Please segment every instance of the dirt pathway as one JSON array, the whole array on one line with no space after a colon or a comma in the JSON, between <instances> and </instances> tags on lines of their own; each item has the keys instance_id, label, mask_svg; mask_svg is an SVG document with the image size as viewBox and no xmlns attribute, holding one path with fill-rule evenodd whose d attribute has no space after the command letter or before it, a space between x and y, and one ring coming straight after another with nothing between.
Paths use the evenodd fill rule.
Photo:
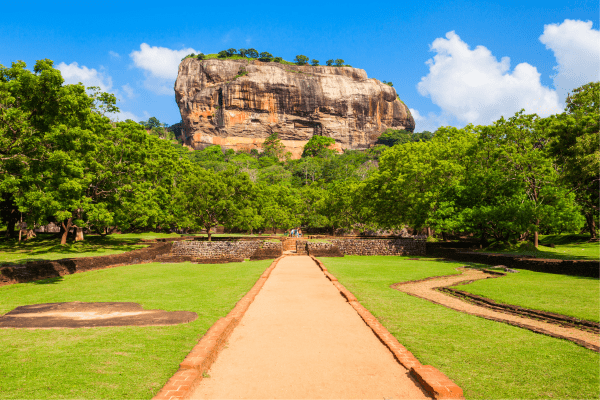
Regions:
<instances>
[{"instance_id":1,"label":"dirt pathway","mask_svg":"<svg viewBox=\"0 0 600 400\"><path fill-rule=\"evenodd\" d=\"M492 310L488 308L467 302L453 296L445 294L435 289L455 285L460 282L491 278L496 276L478 270L461 268L462 274L444 277L440 277L411 282L405 282L392 285L393 288L411 295L428 300L455 310L492 320L506 323L551 336L566 339L596 351L600 345L600 335L571 327L564 326Z\"/></svg>"},{"instance_id":2,"label":"dirt pathway","mask_svg":"<svg viewBox=\"0 0 600 400\"><path fill-rule=\"evenodd\" d=\"M215 399L219 398L240 399L320 399L327 398L352 399L427 398L422 390L394 358L311 259L306 256L295 256L282 259L230 337L228 347L223 350L209 372L210 378L204 379L192 395L192 399Z\"/></svg>"}]
</instances>

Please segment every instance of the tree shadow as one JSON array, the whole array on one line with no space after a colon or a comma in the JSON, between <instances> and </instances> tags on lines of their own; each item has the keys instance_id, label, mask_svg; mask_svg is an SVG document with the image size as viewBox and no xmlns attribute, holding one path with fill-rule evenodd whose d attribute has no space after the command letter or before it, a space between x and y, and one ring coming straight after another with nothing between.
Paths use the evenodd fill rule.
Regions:
<instances>
[{"instance_id":1,"label":"tree shadow","mask_svg":"<svg viewBox=\"0 0 600 400\"><path fill-rule=\"evenodd\" d=\"M36 285L58 284L64 280L63 276L58 276L56 277L48 278L32 282Z\"/></svg>"}]
</instances>

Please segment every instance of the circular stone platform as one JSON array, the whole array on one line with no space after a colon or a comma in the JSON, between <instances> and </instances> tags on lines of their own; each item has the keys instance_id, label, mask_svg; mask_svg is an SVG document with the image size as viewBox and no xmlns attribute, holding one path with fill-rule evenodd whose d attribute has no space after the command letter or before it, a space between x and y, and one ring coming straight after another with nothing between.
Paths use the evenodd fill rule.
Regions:
<instances>
[{"instance_id":1,"label":"circular stone platform","mask_svg":"<svg viewBox=\"0 0 600 400\"><path fill-rule=\"evenodd\" d=\"M21 306L0 317L0 328L73 328L96 327L127 326L157 326L172 325L191 322L197 318L197 313L186 311L177 311L169 312L161 310L145 310L138 303L128 302L64 302Z\"/></svg>"}]
</instances>

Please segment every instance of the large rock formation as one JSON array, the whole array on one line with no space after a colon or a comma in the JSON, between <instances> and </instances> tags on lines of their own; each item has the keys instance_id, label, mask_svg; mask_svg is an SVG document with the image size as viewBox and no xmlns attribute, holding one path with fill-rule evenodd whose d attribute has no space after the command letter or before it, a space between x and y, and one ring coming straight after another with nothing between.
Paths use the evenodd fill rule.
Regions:
<instances>
[{"instance_id":1,"label":"large rock formation","mask_svg":"<svg viewBox=\"0 0 600 400\"><path fill-rule=\"evenodd\" d=\"M390 128L414 131L414 121L407 107L398 99L394 88L368 77L364 70L347 67L309 66L288 65L272 62L186 58L181 62L175 86L176 101L179 106L184 126L184 140L188 146L199 149L215 144L236 150L258 148L271 133L278 132L279 138L294 157L299 157L306 142L315 134L335 138L337 149L364 149L370 147L384 130Z\"/></svg>"}]
</instances>

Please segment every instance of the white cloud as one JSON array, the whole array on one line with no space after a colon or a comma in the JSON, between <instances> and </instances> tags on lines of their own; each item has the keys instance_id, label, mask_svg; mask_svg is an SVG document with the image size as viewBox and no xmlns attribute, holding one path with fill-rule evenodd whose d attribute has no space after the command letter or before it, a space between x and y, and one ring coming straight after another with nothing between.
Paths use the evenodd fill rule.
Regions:
<instances>
[{"instance_id":1,"label":"white cloud","mask_svg":"<svg viewBox=\"0 0 600 400\"><path fill-rule=\"evenodd\" d=\"M78 62L73 62L69 64L62 62L56 67L60 71L65 82L65 84L73 84L82 83L85 87L94 86L100 87L101 91L110 91L112 87L112 78L95 69L84 66L79 67Z\"/></svg>"},{"instance_id":2,"label":"white cloud","mask_svg":"<svg viewBox=\"0 0 600 400\"><path fill-rule=\"evenodd\" d=\"M430 112L425 116L420 114L418 110L410 108L410 111L415 121L415 132L419 132L428 131L433 132L441 126L455 125L456 120L446 113L438 114L433 113L435 112Z\"/></svg>"},{"instance_id":3,"label":"white cloud","mask_svg":"<svg viewBox=\"0 0 600 400\"><path fill-rule=\"evenodd\" d=\"M107 117L114 121L120 121L122 122L128 119L130 119L136 122L143 120L139 118L139 117L132 113L127 111L119 111L121 112L107 114Z\"/></svg>"},{"instance_id":4,"label":"white cloud","mask_svg":"<svg viewBox=\"0 0 600 400\"><path fill-rule=\"evenodd\" d=\"M570 20L566 19L562 24L553 24L545 25L543 34L538 38L546 47L554 52L558 65L554 68L557 73L553 77L554 86L563 102L569 91L589 82L600 80L600 30L593 30L591 21Z\"/></svg>"},{"instance_id":5,"label":"white cloud","mask_svg":"<svg viewBox=\"0 0 600 400\"><path fill-rule=\"evenodd\" d=\"M136 67L146 70L153 76L158 78L175 80L178 72L178 67L182 58L191 53L199 53L199 51L190 48L179 50L174 50L162 47L151 46L143 42L140 47L140 51L133 51L130 55Z\"/></svg>"},{"instance_id":6,"label":"white cloud","mask_svg":"<svg viewBox=\"0 0 600 400\"><path fill-rule=\"evenodd\" d=\"M200 53L196 49L190 48L179 50L173 50L165 47L151 46L145 43L141 43L139 51L132 51L130 54L135 66L145 71L147 79L143 82L145 87L155 93L161 95L174 95L173 85L178 73L178 67L182 58L191 53Z\"/></svg>"},{"instance_id":7,"label":"white cloud","mask_svg":"<svg viewBox=\"0 0 600 400\"><path fill-rule=\"evenodd\" d=\"M453 31L446 33L446 38L436 38L432 44L430 49L438 54L426 62L429 67L429 74L422 78L417 87L421 95L430 97L433 102L441 108L442 112L440 116L430 115L430 120L454 118L463 123L489 124L502 116L510 117L522 108L528 113L536 113L541 116L545 116L562 111L556 92L541 85L540 74L535 67L527 63L520 63L510 72L510 59L504 56L499 62L485 46L478 46L473 50Z\"/></svg>"},{"instance_id":8,"label":"white cloud","mask_svg":"<svg viewBox=\"0 0 600 400\"><path fill-rule=\"evenodd\" d=\"M109 54L111 57L112 58L120 59L121 57L118 53L111 50L110 52L109 50Z\"/></svg>"},{"instance_id":9,"label":"white cloud","mask_svg":"<svg viewBox=\"0 0 600 400\"><path fill-rule=\"evenodd\" d=\"M121 86L122 90L124 91L128 98L132 99L135 95L133 88L128 84L124 84L126 85Z\"/></svg>"}]
</instances>

